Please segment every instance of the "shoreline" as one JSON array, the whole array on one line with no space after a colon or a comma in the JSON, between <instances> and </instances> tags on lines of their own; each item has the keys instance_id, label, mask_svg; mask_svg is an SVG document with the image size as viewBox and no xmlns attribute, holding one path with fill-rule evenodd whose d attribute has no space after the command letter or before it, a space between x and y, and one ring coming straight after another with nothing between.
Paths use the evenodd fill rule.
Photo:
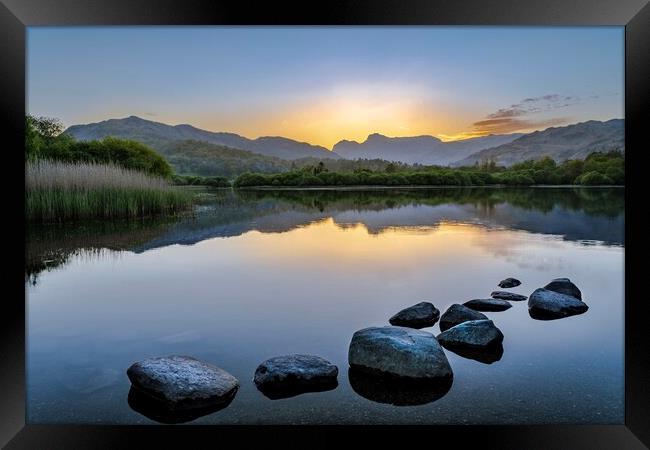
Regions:
<instances>
[{"instance_id":1,"label":"shoreline","mask_svg":"<svg viewBox=\"0 0 650 450\"><path fill-rule=\"evenodd\" d=\"M625 188L625 185L597 185L593 186L573 185L541 185L519 186L511 186L500 184L502 185L468 185L464 186L458 185L398 185L394 186L382 185L335 186L258 186L232 187L233 190L339 190L343 191L366 190L406 189L448 189L469 188L473 189L488 188L508 189L549 188L585 188L590 189L594 188L598 189L605 188Z\"/></svg>"}]
</instances>

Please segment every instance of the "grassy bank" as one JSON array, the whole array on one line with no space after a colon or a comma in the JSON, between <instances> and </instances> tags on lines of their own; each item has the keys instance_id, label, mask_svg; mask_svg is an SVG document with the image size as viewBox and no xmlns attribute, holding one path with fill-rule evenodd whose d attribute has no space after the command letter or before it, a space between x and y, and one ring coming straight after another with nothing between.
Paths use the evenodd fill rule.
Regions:
<instances>
[{"instance_id":1,"label":"grassy bank","mask_svg":"<svg viewBox=\"0 0 650 450\"><path fill-rule=\"evenodd\" d=\"M26 163L25 212L27 221L48 222L59 222L82 219L103 218L130 218L175 213L188 208L192 202L192 194L175 188L166 180L140 172L112 165L89 163L70 163L40 160Z\"/></svg>"}]
</instances>

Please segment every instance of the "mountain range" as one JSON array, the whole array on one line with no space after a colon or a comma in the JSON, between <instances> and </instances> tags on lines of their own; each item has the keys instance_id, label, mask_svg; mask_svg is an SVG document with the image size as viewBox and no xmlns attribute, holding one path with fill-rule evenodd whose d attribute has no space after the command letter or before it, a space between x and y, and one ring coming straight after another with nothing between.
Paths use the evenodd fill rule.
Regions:
<instances>
[{"instance_id":1,"label":"mountain range","mask_svg":"<svg viewBox=\"0 0 650 450\"><path fill-rule=\"evenodd\" d=\"M400 161L408 164L439 165L446 166L471 155L481 150L511 142L524 135L519 133L503 135L492 135L449 142L444 142L435 137L426 135L411 137L389 137L376 133L368 136L365 142L361 142L342 140L333 147L333 151L347 159L369 159L378 158L391 161Z\"/></svg>"},{"instance_id":2,"label":"mountain range","mask_svg":"<svg viewBox=\"0 0 650 450\"><path fill-rule=\"evenodd\" d=\"M540 131L536 131L522 136L510 142L480 151L453 163L454 166L465 166L484 161L493 161L498 165L509 166L515 163L531 159L538 159L543 156L549 156L558 162L570 159L585 159L591 152L600 151L619 150L624 151L624 119L614 119L603 122L599 121L589 121L562 127L553 127Z\"/></svg>"},{"instance_id":3,"label":"mountain range","mask_svg":"<svg viewBox=\"0 0 650 450\"><path fill-rule=\"evenodd\" d=\"M152 147L164 155L187 161L208 155L216 165L226 154L231 164L240 157L255 162L256 166L277 167L282 160L315 159L378 159L414 164L449 166L473 165L477 162L494 161L499 165L509 166L521 161L549 156L559 162L568 159L582 159L592 152L616 149L624 151L624 119L613 119L605 122L591 121L524 134L518 133L485 136L448 142L444 142L433 136L389 137L376 133L372 134L363 142L343 140L334 145L331 151L327 148L282 137L269 136L250 139L234 133L206 131L187 124L169 125L132 116L122 119L111 119L96 123L70 126L65 132L78 140L94 140L110 136L138 141ZM202 163L198 159L189 165ZM196 146L201 146L201 152L196 151ZM245 151L240 154L232 150Z\"/></svg>"},{"instance_id":4,"label":"mountain range","mask_svg":"<svg viewBox=\"0 0 650 450\"><path fill-rule=\"evenodd\" d=\"M65 132L78 140L90 140L101 139L108 136L134 140L148 145L158 150L161 145L167 144L171 141L184 141L189 140L200 141L252 152L267 156L275 157L289 160L307 157L326 158L336 158L340 157L324 147L309 144L282 137L266 136L255 139L249 139L234 133L222 132L213 132L200 129L188 124L182 124L173 126L158 122L146 120L136 116L132 116L122 119L111 119L96 123L70 126Z\"/></svg>"}]
</instances>

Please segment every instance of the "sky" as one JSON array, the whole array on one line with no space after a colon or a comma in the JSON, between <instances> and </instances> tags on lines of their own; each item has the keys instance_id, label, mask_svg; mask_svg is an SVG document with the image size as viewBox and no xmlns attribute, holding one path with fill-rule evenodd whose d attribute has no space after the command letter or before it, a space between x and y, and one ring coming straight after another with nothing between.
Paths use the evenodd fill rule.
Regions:
<instances>
[{"instance_id":1,"label":"sky","mask_svg":"<svg viewBox=\"0 0 650 450\"><path fill-rule=\"evenodd\" d=\"M341 139L363 141L372 133L395 136L433 135L447 141L491 134L526 132L590 120L605 120L624 117L624 27L462 27L458 26L364 27L147 27L29 27L27 34L27 113L59 118L65 126L133 116L174 125L187 123L206 130L233 132L251 138L262 136L282 136L330 148Z\"/></svg>"}]
</instances>

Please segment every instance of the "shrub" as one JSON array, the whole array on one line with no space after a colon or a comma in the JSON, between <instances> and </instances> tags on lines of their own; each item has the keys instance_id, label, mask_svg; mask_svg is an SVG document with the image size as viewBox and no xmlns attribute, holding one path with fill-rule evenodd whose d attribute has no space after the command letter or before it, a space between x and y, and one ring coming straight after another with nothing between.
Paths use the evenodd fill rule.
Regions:
<instances>
[{"instance_id":1,"label":"shrub","mask_svg":"<svg viewBox=\"0 0 650 450\"><path fill-rule=\"evenodd\" d=\"M587 185L609 185L614 184L613 180L608 176L596 171L591 171L579 176L576 180L576 184Z\"/></svg>"}]
</instances>

